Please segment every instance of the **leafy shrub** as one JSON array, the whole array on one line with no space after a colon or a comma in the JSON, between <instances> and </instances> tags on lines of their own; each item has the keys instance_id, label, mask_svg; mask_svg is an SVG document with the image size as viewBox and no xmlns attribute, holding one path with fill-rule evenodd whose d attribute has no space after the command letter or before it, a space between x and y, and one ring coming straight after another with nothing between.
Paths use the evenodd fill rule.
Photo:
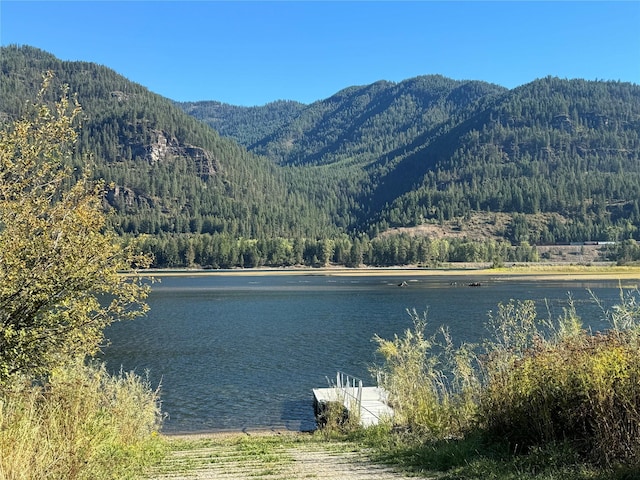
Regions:
<instances>
[{"instance_id":1,"label":"leafy shrub","mask_svg":"<svg viewBox=\"0 0 640 480\"><path fill-rule=\"evenodd\" d=\"M327 438L332 438L332 437L354 432L360 428L360 418L359 413L356 408L349 411L345 408L343 399L339 398L338 401L330 402L324 405L320 414L318 421L322 435Z\"/></svg>"},{"instance_id":2,"label":"leafy shrub","mask_svg":"<svg viewBox=\"0 0 640 480\"><path fill-rule=\"evenodd\" d=\"M53 75L50 71L44 77L42 90L23 118L2 124L0 130L0 479L98 479L130 477L155 449L154 433L159 427L158 395L140 378L132 374L108 375L102 365L85 366L81 360L98 352L104 328L113 321L134 318L148 309L144 301L149 289L138 276L124 276L121 272L148 265L150 259L137 253L136 241L125 247L107 227L107 217L103 210L104 183L90 181L86 171L77 180L68 166L78 134L73 127L81 112L80 106L69 98L64 87L61 100L51 103L46 101Z\"/></svg>"},{"instance_id":3,"label":"leafy shrub","mask_svg":"<svg viewBox=\"0 0 640 480\"><path fill-rule=\"evenodd\" d=\"M495 436L508 439L514 448L526 450L533 446L567 442L582 455L604 464L619 462L635 464L640 461L640 367L637 300L635 294L621 296L621 303L607 314L613 328L605 332L593 334L581 328L573 310L559 322L559 328L547 339L538 331L529 347L519 351L510 344L504 344L490 350L485 365L487 376L480 407L480 422L487 431Z\"/></svg>"},{"instance_id":4,"label":"leafy shrub","mask_svg":"<svg viewBox=\"0 0 640 480\"><path fill-rule=\"evenodd\" d=\"M580 451L606 463L616 459L637 461L640 433L640 359L637 348L628 336L613 332L592 336L585 333L553 344L541 343L527 352L506 371L493 377L484 390L480 416L487 429L495 435L507 438L512 444L522 448L553 442L561 443L567 441Z\"/></svg>"},{"instance_id":5,"label":"leafy shrub","mask_svg":"<svg viewBox=\"0 0 640 480\"><path fill-rule=\"evenodd\" d=\"M533 301L512 301L500 305L487 324L493 334L478 356L468 344L454 350L445 331L445 342L440 345L424 336L426 322L413 312L414 329L390 341L375 337L379 351L385 359L383 385L389 392L397 424L429 441L462 437L480 429L489 439L509 442L511 452L535 452L553 445L570 449L584 459L603 465L640 466L640 292L636 289L621 293L620 303L604 313L611 326L609 330L594 334L584 329L571 301L558 321L539 320Z\"/></svg>"}]
</instances>

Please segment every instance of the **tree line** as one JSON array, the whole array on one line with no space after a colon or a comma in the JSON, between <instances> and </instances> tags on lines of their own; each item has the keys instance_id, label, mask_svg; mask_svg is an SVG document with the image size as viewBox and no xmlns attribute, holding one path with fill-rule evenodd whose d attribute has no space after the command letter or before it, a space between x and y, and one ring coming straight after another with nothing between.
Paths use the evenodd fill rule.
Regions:
<instances>
[{"instance_id":1,"label":"tree line","mask_svg":"<svg viewBox=\"0 0 640 480\"><path fill-rule=\"evenodd\" d=\"M371 239L364 234L354 238L344 235L335 238L307 239L298 237L293 239L274 237L257 239L236 237L227 233L176 235L164 234L140 238L141 248L153 258L152 265L158 268L193 268L222 269L294 266L323 267L331 265L349 267L411 265L426 267L435 267L454 262L483 262L498 266L508 262L528 262L540 260L536 248L525 242L513 247L510 242L493 240L440 239L404 234L382 236Z\"/></svg>"}]
</instances>

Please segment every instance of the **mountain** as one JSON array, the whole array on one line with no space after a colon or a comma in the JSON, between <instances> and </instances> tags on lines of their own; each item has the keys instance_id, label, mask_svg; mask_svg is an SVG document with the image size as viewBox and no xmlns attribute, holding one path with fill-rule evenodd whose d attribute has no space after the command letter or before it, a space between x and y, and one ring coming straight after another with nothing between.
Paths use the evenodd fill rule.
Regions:
<instances>
[{"instance_id":1,"label":"mountain","mask_svg":"<svg viewBox=\"0 0 640 480\"><path fill-rule=\"evenodd\" d=\"M249 146L257 142L290 121L298 115L306 105L293 101L279 100L260 107L253 107L235 106L215 101L186 102L176 103L185 112L208 124L222 135L232 138L242 145Z\"/></svg>"},{"instance_id":2,"label":"mountain","mask_svg":"<svg viewBox=\"0 0 640 480\"><path fill-rule=\"evenodd\" d=\"M435 138L436 130L458 122L488 99L508 91L502 87L482 82L460 82L437 75L412 78L399 83L381 81L365 86L347 88L326 99L307 106L293 102L274 102L261 107L238 107L212 102L183 103L179 104L184 111L207 123L222 134L229 136L256 153L267 156L278 163L289 165L327 164L345 161L365 164L376 158L389 154L398 149L404 149L416 142L422 145L425 135ZM245 134L250 129L252 136Z\"/></svg>"},{"instance_id":3,"label":"mountain","mask_svg":"<svg viewBox=\"0 0 640 480\"><path fill-rule=\"evenodd\" d=\"M636 85L613 82L589 82L581 80L564 80L548 77L513 90L439 138L424 154L413 154L402 161L422 165L425 159L430 158L434 165L426 171L418 188L398 196L381 217L395 224L404 224L424 218L451 218L465 215L470 211L482 211L554 215L545 225L536 228L529 222L522 226L523 233L510 235L513 242L552 243L558 241L623 239L637 228L640 190L640 88Z\"/></svg>"},{"instance_id":4,"label":"mountain","mask_svg":"<svg viewBox=\"0 0 640 480\"><path fill-rule=\"evenodd\" d=\"M294 118L272 123L275 127L259 141L245 144L254 153L266 156L278 165L327 166L353 182L345 188L357 206L351 210L356 226L379 232L391 227L415 227L430 223L453 222L479 214L506 212L514 219L497 234L517 242L546 243L593 240L615 240L637 235L640 188L640 86L628 83L569 80L547 77L511 90L479 81L456 81L440 76L423 76L396 83L381 81L371 85L347 88L331 97L304 107ZM224 117L220 117L217 124L225 125Z\"/></svg>"},{"instance_id":5,"label":"mountain","mask_svg":"<svg viewBox=\"0 0 640 480\"><path fill-rule=\"evenodd\" d=\"M563 242L616 241L640 238L640 86L627 83L542 78L512 90L480 81L457 81L433 74L397 82L380 81L369 85L348 87L326 99L307 105L281 100L261 107L237 107L216 102L177 103L146 90L106 67L85 62L64 62L37 48L12 46L0 48L0 123L22 113L26 101L35 99L44 70L53 70L58 86L65 84L77 95L85 114L73 163L78 171L89 167L94 175L114 185L106 196L115 230L125 237L149 234L143 245L155 255L156 266L199 265L217 267L306 264L387 265L413 263L428 265L445 261L535 260L535 245Z\"/></svg>"},{"instance_id":6,"label":"mountain","mask_svg":"<svg viewBox=\"0 0 640 480\"><path fill-rule=\"evenodd\" d=\"M76 162L82 169L87 158L92 160L91 168L96 177L115 185L106 198L116 214L114 224L118 232L136 234L227 233L235 237L289 237L293 231L304 236L321 236L336 231L325 215L304 198L291 191L281 170L265 159L249 153L235 142L221 136L212 129L178 109L172 101L155 94L103 66L84 62L64 62L41 50L30 47L4 47L0 52L0 116L10 119L20 115L27 101L35 99L44 71L53 70L58 86L66 84L77 97L85 116L80 133Z\"/></svg>"}]
</instances>

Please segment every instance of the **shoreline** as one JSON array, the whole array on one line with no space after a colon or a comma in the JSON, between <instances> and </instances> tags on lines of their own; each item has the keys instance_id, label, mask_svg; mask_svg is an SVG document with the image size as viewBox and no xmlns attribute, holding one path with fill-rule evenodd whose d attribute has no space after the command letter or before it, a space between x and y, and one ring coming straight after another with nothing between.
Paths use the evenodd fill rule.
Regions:
<instances>
[{"instance_id":1,"label":"shoreline","mask_svg":"<svg viewBox=\"0 0 640 480\"><path fill-rule=\"evenodd\" d=\"M324 276L387 276L402 277L445 276L474 277L483 276L548 280L574 280L578 279L589 280L611 279L630 280L637 279L640 283L640 266L597 265L593 266L578 265L548 264L521 264L510 267L492 268L483 264L472 264L450 265L439 268L429 268L413 266L389 267L360 267L356 268L340 267L324 267L320 268L302 267L229 269L152 269L124 274L145 277L153 277L158 278L169 277L210 276L256 276L279 275Z\"/></svg>"},{"instance_id":2,"label":"shoreline","mask_svg":"<svg viewBox=\"0 0 640 480\"><path fill-rule=\"evenodd\" d=\"M255 426L257 427L246 427L234 429L219 429L190 431L164 432L160 430L159 434L168 439L175 440L192 440L212 438L226 438L242 436L301 435L310 435L316 432L318 429L310 430L293 430L283 426L277 427Z\"/></svg>"}]
</instances>

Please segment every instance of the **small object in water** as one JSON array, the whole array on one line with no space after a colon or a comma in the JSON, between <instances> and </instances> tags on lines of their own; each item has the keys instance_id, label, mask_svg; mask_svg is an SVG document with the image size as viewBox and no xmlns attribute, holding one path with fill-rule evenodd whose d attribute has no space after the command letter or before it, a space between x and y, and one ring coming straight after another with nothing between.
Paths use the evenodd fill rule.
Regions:
<instances>
[{"instance_id":1,"label":"small object in water","mask_svg":"<svg viewBox=\"0 0 640 480\"><path fill-rule=\"evenodd\" d=\"M405 281L404 281L399 284L397 285L400 287L404 287L408 286L407 282Z\"/></svg>"},{"instance_id":2,"label":"small object in water","mask_svg":"<svg viewBox=\"0 0 640 480\"><path fill-rule=\"evenodd\" d=\"M469 283L468 286L473 287L480 287L482 284L479 282L471 282L473 283Z\"/></svg>"}]
</instances>

